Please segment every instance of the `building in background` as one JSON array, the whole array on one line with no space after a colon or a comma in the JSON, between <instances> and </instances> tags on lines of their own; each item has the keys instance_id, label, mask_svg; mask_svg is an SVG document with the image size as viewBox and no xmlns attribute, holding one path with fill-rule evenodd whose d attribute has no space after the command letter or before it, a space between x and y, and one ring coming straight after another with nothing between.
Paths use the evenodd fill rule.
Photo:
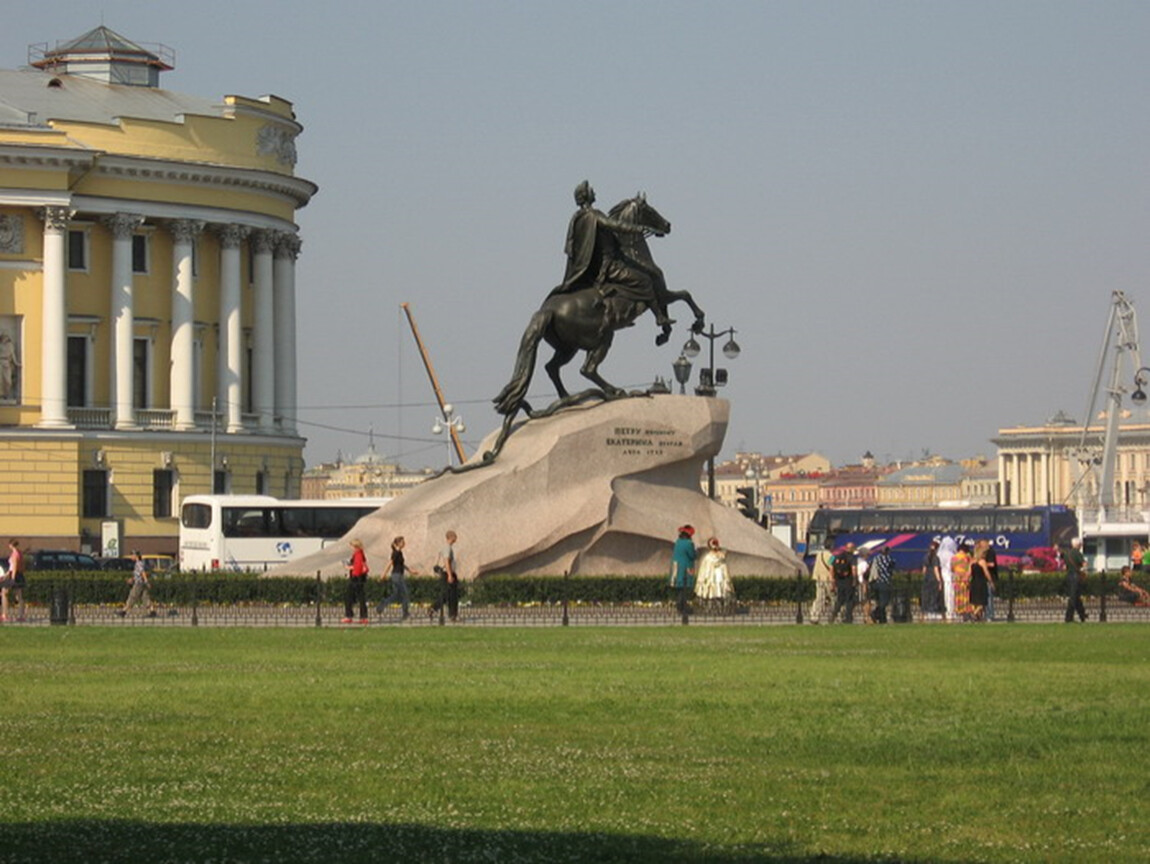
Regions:
<instances>
[{"instance_id":1,"label":"building in background","mask_svg":"<svg viewBox=\"0 0 1150 864\"><path fill-rule=\"evenodd\" d=\"M323 463L304 471L302 497L319 499L386 498L398 497L436 474L431 468L416 472L406 471L396 463L388 461L375 451L373 442L366 451L354 460L345 463L340 457L334 463Z\"/></svg>"},{"instance_id":2,"label":"building in background","mask_svg":"<svg viewBox=\"0 0 1150 864\"><path fill-rule=\"evenodd\" d=\"M1083 426L1060 412L1044 425L1003 428L993 440L998 449L997 466L1001 503L1008 506L1031 506L1051 504L1064 504L1069 507L1095 509L1099 490L1093 488L1094 478L1089 472L1084 479L1080 457L1100 459L1104 432L1102 423L1087 430L1088 452L1082 453ZM1145 522L1144 512L1150 510L1150 423L1121 423L1118 428L1114 465L1113 492L1116 511L1113 515Z\"/></svg>"},{"instance_id":3,"label":"building in background","mask_svg":"<svg viewBox=\"0 0 1150 864\"><path fill-rule=\"evenodd\" d=\"M316 185L294 175L299 125L289 102L275 96L204 99L161 89L160 76L173 67L174 55L164 46L143 47L102 26L54 49L33 46L31 68L0 71L0 506L5 534L23 537L27 545L101 549L103 535L145 551L174 551L179 499L189 494L216 491L299 496L304 442L296 428L295 262L301 246L294 215L316 193Z\"/></svg>"}]
</instances>

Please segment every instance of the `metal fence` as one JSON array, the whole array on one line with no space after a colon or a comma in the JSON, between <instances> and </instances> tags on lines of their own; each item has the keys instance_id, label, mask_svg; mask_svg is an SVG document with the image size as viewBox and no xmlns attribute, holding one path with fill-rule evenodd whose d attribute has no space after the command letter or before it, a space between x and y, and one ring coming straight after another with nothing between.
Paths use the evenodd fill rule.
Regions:
<instances>
[{"instance_id":1,"label":"metal fence","mask_svg":"<svg viewBox=\"0 0 1150 864\"><path fill-rule=\"evenodd\" d=\"M193 577L153 578L150 593L155 608L142 604L125 611L127 588L121 579L74 577L31 581L24 621L17 622L14 600L8 621L25 625L77 625L175 627L295 627L366 626L356 618L350 625L344 622L344 580L298 579L285 599L283 586L255 576L199 582ZM404 620L397 604L381 609L376 605L387 587L374 582L367 626L480 626L545 627L572 626L754 626L808 623L815 587L809 578L798 578L779 586L775 599L741 600L725 604L692 600L687 615L680 611L670 587L662 600L646 602L575 598L561 588L556 592L565 598L530 603L482 602L463 586L458 621L453 621L430 603L437 591L435 584L423 584L413 598L410 617ZM1049 622L1064 620L1067 598L1054 594L1034 596L1008 574L999 582L993 618L994 623ZM1118 599L1113 576L1093 576L1083 597L1090 621L1150 621L1150 607L1133 606ZM920 577L902 574L894 582L887 626L945 623L924 616L919 604ZM854 623L872 625L873 598L861 597L854 610Z\"/></svg>"}]
</instances>

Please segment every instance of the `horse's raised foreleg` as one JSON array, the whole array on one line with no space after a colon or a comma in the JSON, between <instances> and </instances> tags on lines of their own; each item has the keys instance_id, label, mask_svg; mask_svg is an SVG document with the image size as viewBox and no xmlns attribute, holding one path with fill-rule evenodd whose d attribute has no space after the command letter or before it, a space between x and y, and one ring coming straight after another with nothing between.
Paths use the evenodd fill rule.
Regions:
<instances>
[{"instance_id":1,"label":"horse's raised foreleg","mask_svg":"<svg viewBox=\"0 0 1150 864\"><path fill-rule=\"evenodd\" d=\"M685 290L672 291L664 287L663 298L666 304L679 301L685 302L688 304L695 316L695 320L691 326L691 330L697 333L702 331L705 319L705 313L695 302L689 291Z\"/></svg>"},{"instance_id":2,"label":"horse's raised foreleg","mask_svg":"<svg viewBox=\"0 0 1150 864\"><path fill-rule=\"evenodd\" d=\"M564 398L569 395L562 382L560 374L561 368L572 360L578 349L567 346L556 347L554 355L545 365L545 369L549 377L555 386L559 397Z\"/></svg>"}]
</instances>

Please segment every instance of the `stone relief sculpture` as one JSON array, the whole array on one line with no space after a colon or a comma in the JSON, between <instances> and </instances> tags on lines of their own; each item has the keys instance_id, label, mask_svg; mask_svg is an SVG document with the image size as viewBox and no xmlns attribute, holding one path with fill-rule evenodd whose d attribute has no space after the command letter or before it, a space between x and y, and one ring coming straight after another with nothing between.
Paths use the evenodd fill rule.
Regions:
<instances>
[{"instance_id":1,"label":"stone relief sculpture","mask_svg":"<svg viewBox=\"0 0 1150 864\"><path fill-rule=\"evenodd\" d=\"M21 364L18 340L20 329L18 316L1 316L0 321L0 403L15 403L20 401L20 374Z\"/></svg>"},{"instance_id":2,"label":"stone relief sculpture","mask_svg":"<svg viewBox=\"0 0 1150 864\"><path fill-rule=\"evenodd\" d=\"M20 254L24 252L23 231L23 217L17 214L0 214L0 254Z\"/></svg>"},{"instance_id":3,"label":"stone relief sculpture","mask_svg":"<svg viewBox=\"0 0 1150 864\"><path fill-rule=\"evenodd\" d=\"M269 124L260 128L257 134L257 152L261 155L274 155L279 162L290 167L294 167L297 161L297 153L294 135L282 127Z\"/></svg>"}]
</instances>

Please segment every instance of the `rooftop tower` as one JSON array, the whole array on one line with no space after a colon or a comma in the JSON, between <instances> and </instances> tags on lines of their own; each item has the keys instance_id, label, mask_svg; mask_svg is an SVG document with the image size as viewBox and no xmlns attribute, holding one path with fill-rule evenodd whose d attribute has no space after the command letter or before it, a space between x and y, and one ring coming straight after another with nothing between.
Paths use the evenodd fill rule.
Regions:
<instances>
[{"instance_id":1,"label":"rooftop tower","mask_svg":"<svg viewBox=\"0 0 1150 864\"><path fill-rule=\"evenodd\" d=\"M149 50L102 25L79 37L50 49L43 42L29 46L29 65L44 71L93 79L104 83L159 88L159 74L174 68L174 52L167 45L153 45L154 50Z\"/></svg>"}]
</instances>

